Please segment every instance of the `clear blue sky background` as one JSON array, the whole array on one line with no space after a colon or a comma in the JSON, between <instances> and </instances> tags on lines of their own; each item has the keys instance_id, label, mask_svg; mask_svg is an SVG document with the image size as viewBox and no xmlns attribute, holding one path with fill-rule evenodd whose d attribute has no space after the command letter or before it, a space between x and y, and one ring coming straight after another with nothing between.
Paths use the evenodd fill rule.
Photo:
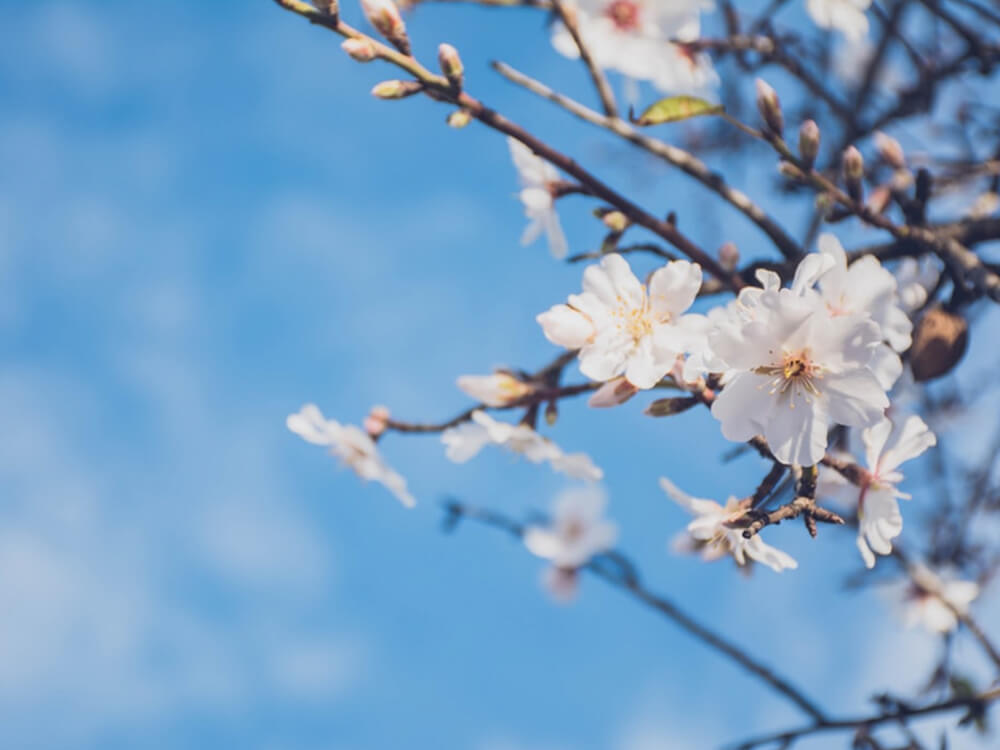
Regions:
<instances>
[{"instance_id":1,"label":"clear blue sky background","mask_svg":"<svg viewBox=\"0 0 1000 750\"><path fill-rule=\"evenodd\" d=\"M671 625L595 580L586 580L574 606L554 606L537 584L541 565L509 539L473 526L442 536L438 501L449 493L516 514L545 506L565 484L550 471L489 451L467 466L448 463L436 438L386 439L386 457L408 478L421 506L407 513L380 486L367 486L285 430L284 417L312 399L330 416L355 423L377 402L404 419L440 419L467 405L453 378L503 364L535 368L553 355L533 316L579 288L580 271L517 243L523 222L505 142L481 127L446 128L444 107L424 99L379 103L367 91L392 71L346 60L336 38L262 1L131 3L108 1L0 3L0 600L0 746L40 748L231 747L281 749L636 750L705 748L801 719L767 690ZM666 422L641 417L641 398L624 409L596 413L568 403L552 436L568 450L586 450L602 465L623 544L656 587L787 674L838 713L858 712L879 689L917 686L937 647L927 636L902 630L877 592L843 595L843 578L861 567L849 532L827 531L811 542L797 524L770 530L766 538L800 559L798 572L742 577L728 562L709 566L670 554L667 543L687 521L656 487L661 474L703 497L746 493L765 468L749 456L721 472L716 458L727 448L714 422L696 411ZM460 45L471 90L562 147L656 211L678 210L683 229L708 248L734 237L748 257L765 249L759 234L682 176L588 130L495 77L485 63L496 57L588 98L585 75L549 48L542 14L444 5L424 7L409 21L417 52L430 60L439 40ZM562 212L574 251L592 249L600 233L585 200L571 197ZM765 189L772 177L734 165L731 174L745 188ZM772 195L768 204L800 232L803 220ZM802 747L845 747L843 738Z\"/></svg>"}]
</instances>

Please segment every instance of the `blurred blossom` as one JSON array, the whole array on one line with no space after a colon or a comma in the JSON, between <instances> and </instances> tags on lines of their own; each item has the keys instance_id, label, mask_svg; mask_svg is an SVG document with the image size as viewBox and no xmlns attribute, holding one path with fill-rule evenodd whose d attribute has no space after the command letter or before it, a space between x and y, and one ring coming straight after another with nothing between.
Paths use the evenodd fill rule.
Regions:
<instances>
[{"instance_id":1,"label":"blurred blossom","mask_svg":"<svg viewBox=\"0 0 1000 750\"><path fill-rule=\"evenodd\" d=\"M363 430L353 425L342 425L333 420L326 420L316 404L306 404L298 413L288 416L286 423L289 430L311 443L329 447L331 452L363 479L379 482L391 491L404 506L413 507L416 501L407 490L405 479L389 467L378 451L372 438Z\"/></svg>"},{"instance_id":2,"label":"blurred blossom","mask_svg":"<svg viewBox=\"0 0 1000 750\"><path fill-rule=\"evenodd\" d=\"M561 180L558 172L549 163L537 156L526 146L514 138L508 138L508 145L522 187L519 197L524 207L526 217L530 220L521 237L521 245L530 245L544 232L547 238L551 254L558 259L564 258L568 251L568 245L560 223L555 204L554 185Z\"/></svg>"},{"instance_id":3,"label":"blurred blossom","mask_svg":"<svg viewBox=\"0 0 1000 750\"><path fill-rule=\"evenodd\" d=\"M975 582L959 580L944 580L924 565L916 565L909 569L911 580L906 584L901 596L901 617L907 627L920 626L933 633L947 634L958 626L958 616L967 614L970 605L978 596L981 590Z\"/></svg>"},{"instance_id":4,"label":"blurred blossom","mask_svg":"<svg viewBox=\"0 0 1000 750\"><path fill-rule=\"evenodd\" d=\"M457 385L465 393L472 398L492 407L502 407L527 395L532 392L533 387L504 372L497 372L490 375L462 375L457 380Z\"/></svg>"},{"instance_id":5,"label":"blurred blossom","mask_svg":"<svg viewBox=\"0 0 1000 750\"><path fill-rule=\"evenodd\" d=\"M596 485L565 490L556 498L552 520L548 526L530 526L524 533L524 545L534 554L552 562L552 567L546 574L546 585L556 598L564 600L571 597L575 587L575 570L588 563L594 556L613 548L619 533L615 524L604 519L603 514L607 503L606 492Z\"/></svg>"},{"instance_id":6,"label":"blurred blossom","mask_svg":"<svg viewBox=\"0 0 1000 750\"><path fill-rule=\"evenodd\" d=\"M694 53L670 40L686 42L697 40L700 34L700 11L713 6L704 0L579 0L575 6L579 32L595 63L599 68L615 70L633 79L651 82L660 91L672 93L703 93L719 84L709 56L703 53ZM569 58L579 58L579 49L567 28L560 22L553 29L552 44L558 52Z\"/></svg>"},{"instance_id":7,"label":"blurred blossom","mask_svg":"<svg viewBox=\"0 0 1000 750\"><path fill-rule=\"evenodd\" d=\"M476 411L471 415L471 420L445 430L441 437L446 449L446 457L457 463L463 463L473 458L487 445L492 444L504 447L534 463L549 462L554 470L564 473L573 478L596 481L602 478L603 472L595 466L587 455L582 453L566 454L555 444L541 435L529 425L500 422L484 412Z\"/></svg>"},{"instance_id":8,"label":"blurred blossom","mask_svg":"<svg viewBox=\"0 0 1000 750\"><path fill-rule=\"evenodd\" d=\"M871 0L806 0L806 6L809 14L818 27L825 29L832 29L840 32L849 40L855 42L867 36L869 25L865 12L871 4Z\"/></svg>"}]
</instances>

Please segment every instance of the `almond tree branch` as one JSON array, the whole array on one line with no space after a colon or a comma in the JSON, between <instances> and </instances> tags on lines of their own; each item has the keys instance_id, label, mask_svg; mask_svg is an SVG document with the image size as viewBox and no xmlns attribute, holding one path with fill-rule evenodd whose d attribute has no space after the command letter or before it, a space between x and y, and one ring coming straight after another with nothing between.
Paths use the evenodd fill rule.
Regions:
<instances>
[{"instance_id":1,"label":"almond tree branch","mask_svg":"<svg viewBox=\"0 0 1000 750\"><path fill-rule=\"evenodd\" d=\"M634 223L640 225L659 236L736 291L745 285L739 276L724 269L714 258L683 234L670 222L656 217L616 191L574 161L475 98L453 86L444 76L432 73L411 56L405 55L354 29L335 16L323 12L301 0L273 0L281 7L347 38L363 39L371 44L377 58L390 62L413 76L423 86L423 92L434 99L453 103L487 126L519 141L540 157L574 178L593 195L618 209Z\"/></svg>"},{"instance_id":2,"label":"almond tree branch","mask_svg":"<svg viewBox=\"0 0 1000 750\"><path fill-rule=\"evenodd\" d=\"M585 64L592 79L602 104L603 110L608 117L618 118L618 111L613 92L603 72L595 62L587 46L582 39L577 21L576 11L572 9L567 9L562 0L552 0L553 9L570 34L579 51L581 58Z\"/></svg>"},{"instance_id":3,"label":"almond tree branch","mask_svg":"<svg viewBox=\"0 0 1000 750\"><path fill-rule=\"evenodd\" d=\"M895 709L876 714L843 719L823 720L807 726L759 736L734 745L735 750L748 750L767 745L773 745L787 749L794 742L802 738L819 733L855 730L862 728L870 729L888 723L894 723L951 711L958 709L964 709L973 715L984 712L989 706L1000 698L1000 688L994 688L972 696L957 697L920 707L897 705Z\"/></svg>"},{"instance_id":4,"label":"almond tree branch","mask_svg":"<svg viewBox=\"0 0 1000 750\"><path fill-rule=\"evenodd\" d=\"M669 619L693 636L724 655L783 695L817 722L827 722L824 712L786 679L686 613L671 601L644 586L634 565L618 552L613 552L591 561L583 569L626 593ZM469 519L506 532L519 539L523 537L526 526L496 512L456 502L448 502L445 507L447 528L452 528L462 520Z\"/></svg>"},{"instance_id":5,"label":"almond tree branch","mask_svg":"<svg viewBox=\"0 0 1000 750\"><path fill-rule=\"evenodd\" d=\"M502 62L497 61L492 64L493 68L505 78L535 94L556 104L580 119L609 131L678 168L717 194L749 218L771 239L786 258L798 259L803 251L796 241L788 235L780 225L744 193L728 185L722 175L713 171L703 162L689 152L660 140L645 135L620 118L603 115L558 92Z\"/></svg>"}]
</instances>

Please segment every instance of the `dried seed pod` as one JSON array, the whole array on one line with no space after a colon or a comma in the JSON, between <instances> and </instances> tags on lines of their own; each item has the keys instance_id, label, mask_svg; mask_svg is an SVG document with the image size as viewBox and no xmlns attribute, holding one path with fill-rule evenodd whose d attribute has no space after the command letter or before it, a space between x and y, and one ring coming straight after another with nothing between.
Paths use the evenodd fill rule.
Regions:
<instances>
[{"instance_id":1,"label":"dried seed pod","mask_svg":"<svg viewBox=\"0 0 1000 750\"><path fill-rule=\"evenodd\" d=\"M923 382L937 378L951 371L964 356L968 343L968 325L966 320L960 316L937 307L926 313L916 327L910 352L910 365L916 382Z\"/></svg>"}]
</instances>

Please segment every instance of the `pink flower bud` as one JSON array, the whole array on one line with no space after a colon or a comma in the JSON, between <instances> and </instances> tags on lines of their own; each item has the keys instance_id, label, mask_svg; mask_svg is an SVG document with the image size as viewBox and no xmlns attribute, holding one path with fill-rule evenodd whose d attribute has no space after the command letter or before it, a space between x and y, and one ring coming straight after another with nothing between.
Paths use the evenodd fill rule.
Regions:
<instances>
[{"instance_id":1,"label":"pink flower bud","mask_svg":"<svg viewBox=\"0 0 1000 750\"><path fill-rule=\"evenodd\" d=\"M387 407L383 406L373 406L368 415L363 422L363 426L366 432L373 438L379 437L387 428L390 417L390 413Z\"/></svg>"},{"instance_id":2,"label":"pink flower bud","mask_svg":"<svg viewBox=\"0 0 1000 750\"><path fill-rule=\"evenodd\" d=\"M410 54L410 47L404 22L396 5L390 0L361 0L362 9L366 17L373 27L394 45L406 54Z\"/></svg>"},{"instance_id":3,"label":"pink flower bud","mask_svg":"<svg viewBox=\"0 0 1000 750\"><path fill-rule=\"evenodd\" d=\"M348 38L341 45L342 48L350 57L359 62L368 62L376 58L376 51L374 46L368 39L360 38Z\"/></svg>"},{"instance_id":4,"label":"pink flower bud","mask_svg":"<svg viewBox=\"0 0 1000 750\"><path fill-rule=\"evenodd\" d=\"M799 133L799 154L806 167L811 169L814 164L819 151L820 139L820 131L815 121L810 119L802 123Z\"/></svg>"},{"instance_id":5,"label":"pink flower bud","mask_svg":"<svg viewBox=\"0 0 1000 750\"><path fill-rule=\"evenodd\" d=\"M862 180L864 176L864 161L861 152L852 145L846 148L843 154L842 160L842 164L846 188L848 193L853 200L860 201L862 196Z\"/></svg>"},{"instance_id":6,"label":"pink flower bud","mask_svg":"<svg viewBox=\"0 0 1000 750\"><path fill-rule=\"evenodd\" d=\"M606 382L588 399L588 405L593 408L610 408L624 403L634 396L639 390L622 376Z\"/></svg>"},{"instance_id":7,"label":"pink flower bud","mask_svg":"<svg viewBox=\"0 0 1000 750\"><path fill-rule=\"evenodd\" d=\"M759 112L767 127L775 135L781 136L784 126L784 121L779 98L774 89L762 79L756 79L757 105Z\"/></svg>"},{"instance_id":8,"label":"pink flower bud","mask_svg":"<svg viewBox=\"0 0 1000 750\"><path fill-rule=\"evenodd\" d=\"M874 141L879 154L887 164L895 169L906 169L905 155L900 144L896 139L881 132L875 132Z\"/></svg>"},{"instance_id":9,"label":"pink flower bud","mask_svg":"<svg viewBox=\"0 0 1000 750\"><path fill-rule=\"evenodd\" d=\"M450 83L457 88L461 88L464 69L458 52L455 47L449 44L443 43L439 45L438 54L438 59L441 70Z\"/></svg>"},{"instance_id":10,"label":"pink flower bud","mask_svg":"<svg viewBox=\"0 0 1000 750\"><path fill-rule=\"evenodd\" d=\"M720 264L725 270L730 271L734 270L738 265L740 258L740 253L734 242L726 242L718 249L718 257Z\"/></svg>"}]
</instances>

